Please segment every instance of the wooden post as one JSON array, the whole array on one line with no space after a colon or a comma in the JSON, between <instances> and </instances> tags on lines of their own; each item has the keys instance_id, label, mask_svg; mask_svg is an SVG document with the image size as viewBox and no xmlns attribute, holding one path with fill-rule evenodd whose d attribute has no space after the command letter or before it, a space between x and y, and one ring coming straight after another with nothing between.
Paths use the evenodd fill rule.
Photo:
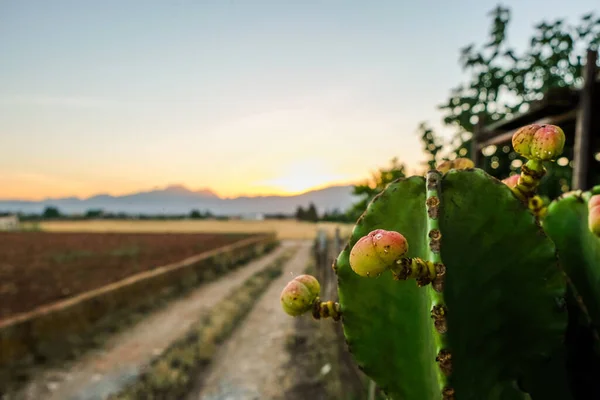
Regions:
<instances>
[{"instance_id":1,"label":"wooden post","mask_svg":"<svg viewBox=\"0 0 600 400\"><path fill-rule=\"evenodd\" d=\"M479 167L481 156L481 152L478 147L479 147L479 140L478 140L482 133L484 128L484 114L479 114L477 123L474 129L473 134L471 141L471 158L475 166L475 167Z\"/></svg>"},{"instance_id":2,"label":"wooden post","mask_svg":"<svg viewBox=\"0 0 600 400\"><path fill-rule=\"evenodd\" d=\"M574 163L572 185L573 190L586 190L592 187L590 169L593 155L592 142L594 90L596 74L597 51L588 50L586 64L584 72L584 85L581 91L577 115L574 149Z\"/></svg>"},{"instance_id":3,"label":"wooden post","mask_svg":"<svg viewBox=\"0 0 600 400\"><path fill-rule=\"evenodd\" d=\"M336 253L340 253L342 249L342 244L341 239L340 228L336 226L335 233L334 248Z\"/></svg>"}]
</instances>

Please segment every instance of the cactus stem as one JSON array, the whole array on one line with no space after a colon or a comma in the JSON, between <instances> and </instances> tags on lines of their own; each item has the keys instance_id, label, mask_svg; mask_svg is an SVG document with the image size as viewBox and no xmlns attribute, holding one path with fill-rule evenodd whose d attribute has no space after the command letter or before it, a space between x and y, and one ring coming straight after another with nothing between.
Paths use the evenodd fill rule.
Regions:
<instances>
[{"instance_id":1,"label":"cactus stem","mask_svg":"<svg viewBox=\"0 0 600 400\"><path fill-rule=\"evenodd\" d=\"M402 258L396 262L396 264L391 268L394 280L401 280L416 279L418 286L424 286L432 282L436 277L436 265L432 262L424 260L420 258Z\"/></svg>"},{"instance_id":2,"label":"cactus stem","mask_svg":"<svg viewBox=\"0 0 600 400\"><path fill-rule=\"evenodd\" d=\"M520 200L527 204L529 203L529 199L534 196L541 180L545 176L546 171L541 161L534 160L530 160L522 166L520 176L517 185L512 190Z\"/></svg>"},{"instance_id":3,"label":"cactus stem","mask_svg":"<svg viewBox=\"0 0 600 400\"><path fill-rule=\"evenodd\" d=\"M448 312L443 295L446 268L441 259L441 244L442 234L439 228L439 219L441 203L438 192L441 181L441 172L434 170L428 172L426 179L427 195L426 205L427 209L427 234L429 242L428 251L428 259L424 264L433 267L430 277L432 277L432 288L428 289L432 305L431 312L431 317L433 324L436 347L438 351L436 358L436 362L439 368L438 379L443 400L454 400L454 389L448 386L448 378L452 371L451 358L451 353L447 348L447 340L444 335L448 332L447 316Z\"/></svg>"},{"instance_id":4,"label":"cactus stem","mask_svg":"<svg viewBox=\"0 0 600 400\"><path fill-rule=\"evenodd\" d=\"M541 219L544 218L547 213L547 208L544 204L543 200L537 195L536 195L528 199L528 207L532 212L534 215Z\"/></svg>"},{"instance_id":5,"label":"cactus stem","mask_svg":"<svg viewBox=\"0 0 600 400\"><path fill-rule=\"evenodd\" d=\"M317 320L326 318L331 317L335 321L339 321L341 316L341 311L339 303L331 301L321 302L318 298L314 303L312 311L313 318Z\"/></svg>"}]
</instances>

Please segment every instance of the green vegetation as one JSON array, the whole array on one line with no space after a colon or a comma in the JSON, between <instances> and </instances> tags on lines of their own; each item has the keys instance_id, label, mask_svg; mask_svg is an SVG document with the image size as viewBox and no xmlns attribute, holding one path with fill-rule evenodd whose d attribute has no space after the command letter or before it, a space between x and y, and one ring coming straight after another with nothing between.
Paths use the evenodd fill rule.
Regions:
<instances>
[{"instance_id":1,"label":"green vegetation","mask_svg":"<svg viewBox=\"0 0 600 400\"><path fill-rule=\"evenodd\" d=\"M600 44L600 18L592 13L583 16L577 25L569 25L561 19L536 23L527 48L518 53L509 43L508 27L511 21L511 10L500 5L490 12L492 21L486 42L478 46L471 44L460 50L460 64L468 79L451 90L448 99L439 106L443 113L443 125L456 131L451 143L444 143L427 122L420 123L418 130L426 157L425 170L435 167L439 162L464 157L470 158L472 133L480 118L486 125L510 118L529 109L545 96L568 96L566 89L581 87L585 53L588 48L597 49ZM364 197L345 213L349 221L355 222L366 208L367 204L391 182L405 176L405 166L396 159L392 159L390 167L381 167L368 182L355 186L354 194ZM482 155L482 170L499 179L518 172L525 159L508 146L492 147ZM539 193L544 198L554 198L570 190L572 170L572 148L566 148L563 162L550 164L544 179L540 184ZM593 171L596 179L600 179L600 169Z\"/></svg>"},{"instance_id":2,"label":"green vegetation","mask_svg":"<svg viewBox=\"0 0 600 400\"><path fill-rule=\"evenodd\" d=\"M319 221L319 218L318 213L316 207L313 203L310 203L306 210L300 206L298 207L296 212L295 215L296 220L301 221L315 222Z\"/></svg>"}]
</instances>

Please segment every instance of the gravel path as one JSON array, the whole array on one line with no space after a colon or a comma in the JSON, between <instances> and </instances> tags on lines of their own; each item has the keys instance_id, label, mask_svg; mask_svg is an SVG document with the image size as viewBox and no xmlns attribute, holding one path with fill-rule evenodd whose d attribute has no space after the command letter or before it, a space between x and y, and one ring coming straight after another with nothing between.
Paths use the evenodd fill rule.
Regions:
<instances>
[{"instance_id":1,"label":"gravel path","mask_svg":"<svg viewBox=\"0 0 600 400\"><path fill-rule=\"evenodd\" d=\"M311 256L311 242L307 241L302 244L298 253L285 265L283 275L275 280L259 300L250 313L218 352L214 361L189 396L187 400L234 400L283 399L283 395L292 382L293 377L286 376L286 365L290 358L286 346L286 340L295 328L294 319L283 313L279 303L280 292L292 276L302 274L305 270Z\"/></svg>"},{"instance_id":2,"label":"gravel path","mask_svg":"<svg viewBox=\"0 0 600 400\"><path fill-rule=\"evenodd\" d=\"M168 345L188 331L191 325L235 287L239 285L256 272L266 267L291 246L296 246L298 242L284 241L280 247L271 253L215 281L202 285L184 297L173 301L145 318L135 325L117 334L108 341L102 350L91 351L74 363L59 370L50 370L35 378L19 393L9 399L38 400L100 400L122 388L126 384L137 377L141 368L147 364L151 359L162 352ZM296 268L287 267L286 271L300 271L306 263L300 260ZM303 258L306 258L306 246L303 246ZM280 285L276 282L278 290Z\"/></svg>"}]
</instances>

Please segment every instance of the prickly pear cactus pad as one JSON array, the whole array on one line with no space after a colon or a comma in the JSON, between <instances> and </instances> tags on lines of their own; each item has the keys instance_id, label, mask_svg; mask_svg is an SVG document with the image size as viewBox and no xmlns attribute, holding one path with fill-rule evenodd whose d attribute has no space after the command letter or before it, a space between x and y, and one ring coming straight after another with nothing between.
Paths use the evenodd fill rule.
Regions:
<instances>
[{"instance_id":1,"label":"prickly pear cactus pad","mask_svg":"<svg viewBox=\"0 0 600 400\"><path fill-rule=\"evenodd\" d=\"M548 213L544 221L544 228L556 245L559 251L561 265L573 283L596 327L600 327L600 238L591 231L588 223L589 203L591 193L572 192L552 202L548 208Z\"/></svg>"},{"instance_id":2,"label":"prickly pear cactus pad","mask_svg":"<svg viewBox=\"0 0 600 400\"><path fill-rule=\"evenodd\" d=\"M561 342L567 315L559 305L565 291L564 277L557 264L554 244L544 233L533 215L507 186L478 169L458 170L452 169L443 175L437 187L427 187L425 178L413 177L395 182L373 200L355 227L347 247L335 262L344 334L357 363L392 399L413 400L523 398L513 383L523 372L524 366L553 351ZM413 280L395 280L389 269L378 277L361 277L352 270L349 261L350 251L357 241L377 229L400 232L408 241L407 256L444 264L434 282L420 286ZM440 315L433 306L444 304L444 330L437 325Z\"/></svg>"}]
</instances>

